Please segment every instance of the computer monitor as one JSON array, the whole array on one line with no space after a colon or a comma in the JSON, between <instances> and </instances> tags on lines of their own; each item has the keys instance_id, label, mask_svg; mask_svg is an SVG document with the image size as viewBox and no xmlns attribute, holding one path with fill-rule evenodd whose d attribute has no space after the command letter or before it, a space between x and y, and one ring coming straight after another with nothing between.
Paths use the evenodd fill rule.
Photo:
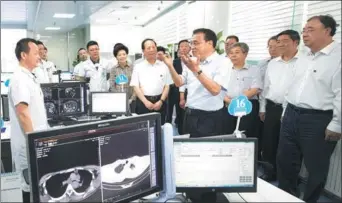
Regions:
<instances>
[{"instance_id":1,"label":"computer monitor","mask_svg":"<svg viewBox=\"0 0 342 203\"><path fill-rule=\"evenodd\" d=\"M61 72L60 76L61 80L72 80L72 73L68 72Z\"/></svg>"},{"instance_id":2,"label":"computer monitor","mask_svg":"<svg viewBox=\"0 0 342 203\"><path fill-rule=\"evenodd\" d=\"M123 92L124 93L106 92L91 92L90 95L90 106L89 104L90 110L90 114L93 115L125 115L128 111L128 98L127 93Z\"/></svg>"},{"instance_id":3,"label":"computer monitor","mask_svg":"<svg viewBox=\"0 0 342 203\"><path fill-rule=\"evenodd\" d=\"M33 202L69 202L73 201L106 202L127 202L141 198L163 190L163 175L162 164L163 156L161 146L161 127L160 114L152 113L131 117L84 124L63 128L57 128L50 131L44 131L28 134L29 173L31 190L31 197Z\"/></svg>"},{"instance_id":4,"label":"computer monitor","mask_svg":"<svg viewBox=\"0 0 342 203\"><path fill-rule=\"evenodd\" d=\"M176 188L177 192L256 192L257 170L257 139L251 138L227 139L229 138L185 139L174 139L174 161Z\"/></svg>"},{"instance_id":5,"label":"computer monitor","mask_svg":"<svg viewBox=\"0 0 342 203\"><path fill-rule=\"evenodd\" d=\"M72 82L68 83L54 83L40 84L44 95L44 101L47 113L47 117L50 118L65 116L75 116L79 115L86 114L86 90L85 83L79 82Z\"/></svg>"}]
</instances>

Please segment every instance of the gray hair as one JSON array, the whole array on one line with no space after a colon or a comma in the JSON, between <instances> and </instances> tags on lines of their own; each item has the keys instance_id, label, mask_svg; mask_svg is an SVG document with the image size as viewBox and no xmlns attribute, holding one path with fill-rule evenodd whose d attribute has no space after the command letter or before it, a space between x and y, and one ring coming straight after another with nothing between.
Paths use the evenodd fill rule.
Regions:
<instances>
[{"instance_id":1,"label":"gray hair","mask_svg":"<svg viewBox=\"0 0 342 203\"><path fill-rule=\"evenodd\" d=\"M232 46L231 44L230 50L233 48L238 47L240 48L242 52L247 54L249 51L249 47L246 43L242 42L236 42L238 43L234 43Z\"/></svg>"}]
</instances>

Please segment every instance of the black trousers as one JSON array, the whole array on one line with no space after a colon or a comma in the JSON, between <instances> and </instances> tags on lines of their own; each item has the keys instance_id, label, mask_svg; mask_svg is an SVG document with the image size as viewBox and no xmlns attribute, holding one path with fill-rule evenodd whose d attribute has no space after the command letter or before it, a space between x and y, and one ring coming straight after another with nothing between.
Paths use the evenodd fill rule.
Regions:
<instances>
[{"instance_id":1,"label":"black trousers","mask_svg":"<svg viewBox=\"0 0 342 203\"><path fill-rule=\"evenodd\" d=\"M252 111L251 113L247 115L242 117L240 121L239 130L244 131L245 131L245 135L248 137L256 137L258 138L260 134L259 131L259 125L260 121L259 116L259 101L257 100L250 100L252 103ZM225 111L224 120L224 124L225 128L224 130L225 134L232 134L235 130L237 122L237 117L230 115L226 109Z\"/></svg>"},{"instance_id":2,"label":"black trousers","mask_svg":"<svg viewBox=\"0 0 342 203\"><path fill-rule=\"evenodd\" d=\"M194 109L187 108L185 109L184 126L184 134L190 134L190 138L203 137L221 135L223 131L222 122L222 118L223 112L225 108L215 111L206 111ZM216 197L217 197L215 192L209 192L201 193L195 192L197 193L187 193L187 196L195 203L201 203L216 202Z\"/></svg>"},{"instance_id":3,"label":"black trousers","mask_svg":"<svg viewBox=\"0 0 342 203\"><path fill-rule=\"evenodd\" d=\"M216 111L206 111L194 109L187 108L185 109L184 128L184 134L190 134L190 138L197 137L202 137L220 135L223 133L222 120L223 108Z\"/></svg>"},{"instance_id":4,"label":"black trousers","mask_svg":"<svg viewBox=\"0 0 342 203\"><path fill-rule=\"evenodd\" d=\"M166 110L166 106L164 103L161 107L160 110L156 111L154 110L150 110L146 108L142 101L138 98L137 97L136 106L136 113L139 114L144 114L154 112L159 112L161 115L161 125L165 124ZM161 95L157 95L159 96L145 96L147 100L154 104L155 103L159 101L161 97Z\"/></svg>"},{"instance_id":5,"label":"black trousers","mask_svg":"<svg viewBox=\"0 0 342 203\"><path fill-rule=\"evenodd\" d=\"M279 138L281 124L281 120L282 110L283 112L282 104L277 104L270 100L266 100L266 115L265 120L263 126L264 127L262 139L262 160L271 164L272 168L265 168L265 174L270 175L276 175L276 158L278 146Z\"/></svg>"},{"instance_id":6,"label":"black trousers","mask_svg":"<svg viewBox=\"0 0 342 203\"><path fill-rule=\"evenodd\" d=\"M29 203L30 201L30 192L26 192L22 191L23 201L23 203Z\"/></svg>"},{"instance_id":7,"label":"black trousers","mask_svg":"<svg viewBox=\"0 0 342 203\"><path fill-rule=\"evenodd\" d=\"M326 111L299 108L291 104L288 104L282 121L277 156L277 169L279 184L279 188L293 195L299 195L297 186L298 176L300 171L302 158L304 158L304 163L309 174L303 200L306 202L317 202L321 193L324 188L329 170L330 158L333 152L337 142L335 141L325 141L325 131L327 126L330 122L333 114L332 110Z\"/></svg>"},{"instance_id":8,"label":"black trousers","mask_svg":"<svg viewBox=\"0 0 342 203\"><path fill-rule=\"evenodd\" d=\"M168 98L167 109L166 122L171 123L172 123L172 119L174 106L176 107L176 117L175 122L178 127L179 127L179 123L182 122L183 118L181 118L182 114L181 113L182 110L179 105L180 99L180 97L179 88L173 85L170 85L170 88Z\"/></svg>"}]
</instances>

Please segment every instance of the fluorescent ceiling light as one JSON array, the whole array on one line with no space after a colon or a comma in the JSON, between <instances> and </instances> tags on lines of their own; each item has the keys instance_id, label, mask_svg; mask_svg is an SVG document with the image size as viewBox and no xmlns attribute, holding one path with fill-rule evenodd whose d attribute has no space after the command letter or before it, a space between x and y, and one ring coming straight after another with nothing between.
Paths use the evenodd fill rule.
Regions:
<instances>
[{"instance_id":1,"label":"fluorescent ceiling light","mask_svg":"<svg viewBox=\"0 0 342 203\"><path fill-rule=\"evenodd\" d=\"M51 38L51 36L40 36L40 38Z\"/></svg>"},{"instance_id":2,"label":"fluorescent ceiling light","mask_svg":"<svg viewBox=\"0 0 342 203\"><path fill-rule=\"evenodd\" d=\"M109 13L111 15L121 15L126 14L130 12L129 10L114 10Z\"/></svg>"},{"instance_id":3,"label":"fluorescent ceiling light","mask_svg":"<svg viewBox=\"0 0 342 203\"><path fill-rule=\"evenodd\" d=\"M46 27L45 30L60 30L60 27Z\"/></svg>"},{"instance_id":4,"label":"fluorescent ceiling light","mask_svg":"<svg viewBox=\"0 0 342 203\"><path fill-rule=\"evenodd\" d=\"M75 14L61 13L55 13L53 17L56 18L72 18L76 15Z\"/></svg>"}]
</instances>

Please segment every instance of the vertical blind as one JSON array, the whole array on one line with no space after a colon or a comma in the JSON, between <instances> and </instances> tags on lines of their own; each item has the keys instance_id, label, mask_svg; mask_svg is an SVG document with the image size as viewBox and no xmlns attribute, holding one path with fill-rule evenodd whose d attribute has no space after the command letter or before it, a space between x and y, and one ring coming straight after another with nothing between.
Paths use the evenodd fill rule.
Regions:
<instances>
[{"instance_id":1,"label":"vertical blind","mask_svg":"<svg viewBox=\"0 0 342 203\"><path fill-rule=\"evenodd\" d=\"M316 15L323 15L330 14L336 21L340 26L337 29L336 35L334 37L335 40L341 43L341 1L309 1L308 4L308 15L307 17L309 18Z\"/></svg>"},{"instance_id":2,"label":"vertical blind","mask_svg":"<svg viewBox=\"0 0 342 203\"><path fill-rule=\"evenodd\" d=\"M249 44L250 50L248 57L249 60L260 60L268 56L267 46L267 42L270 37L275 35L284 30L291 29L294 5L294 1L252 1L254 2L246 1L231 1L231 29L228 34L233 34L239 37L241 42ZM301 16L301 11L299 8L296 16Z\"/></svg>"}]
</instances>

